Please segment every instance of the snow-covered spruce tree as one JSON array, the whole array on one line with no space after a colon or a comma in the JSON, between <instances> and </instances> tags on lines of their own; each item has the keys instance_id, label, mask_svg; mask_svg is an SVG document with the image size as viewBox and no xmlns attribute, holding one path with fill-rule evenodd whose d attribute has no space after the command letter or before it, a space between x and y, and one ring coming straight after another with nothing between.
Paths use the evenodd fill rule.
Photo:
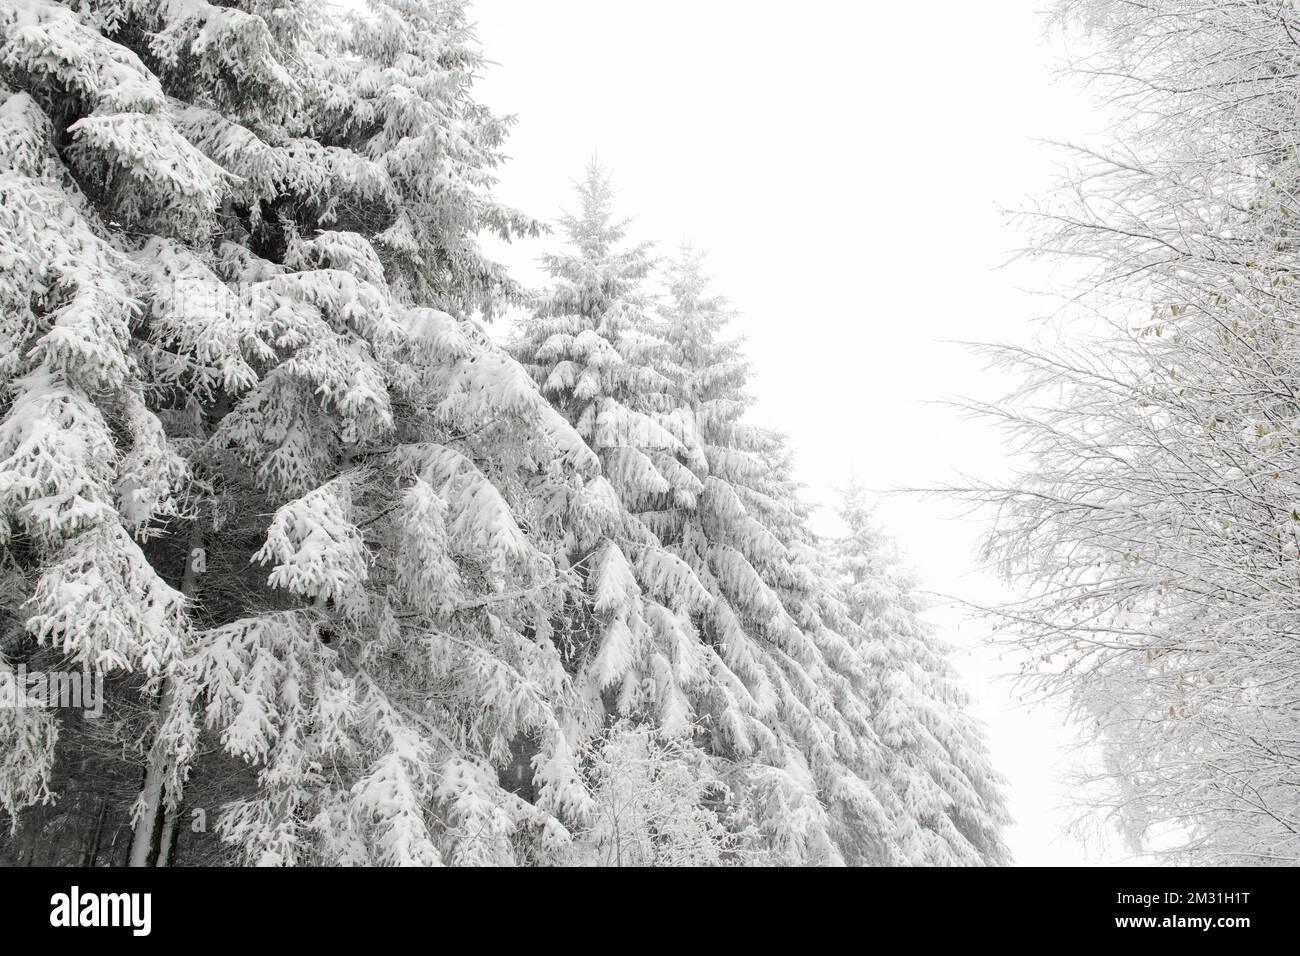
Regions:
<instances>
[{"instance_id":1,"label":"snow-covered spruce tree","mask_svg":"<svg viewBox=\"0 0 1300 956\"><path fill-rule=\"evenodd\" d=\"M506 235L535 227L488 196L503 125L469 99L470 76L480 63L456 0L374 2L347 14L313 3L219 5L90 0L73 8L44 0L0 5L0 240L5 260L0 438L0 529L4 542L3 652L7 659L80 665L115 675L114 719L94 726L39 709L0 714L0 802L19 823L27 809L89 783L58 767L81 750L121 754L143 739L144 790L134 802L132 863L167 862L187 782L222 809L217 830L242 859L259 862L502 862L557 850L587 805L566 728L577 701L560 662L568 575L551 557L570 483L595 473L598 461L511 359L493 347L468 316L513 292L500 270L480 255L472 237L486 227ZM537 801L529 804L498 783L516 737L537 740ZM110 852L126 856L117 818Z\"/></svg>"},{"instance_id":2,"label":"snow-covered spruce tree","mask_svg":"<svg viewBox=\"0 0 1300 956\"><path fill-rule=\"evenodd\" d=\"M730 822L748 831L745 850L771 862L832 863L925 862L907 854L899 838L913 822L885 769L889 763L874 729L867 699L875 686L860 632L834 592L834 578L808 531L782 438L739 421L749 402L743 390L747 371L736 344L718 337L729 316L720 300L706 296L696 257L688 255L671 270L667 307L651 311L642 282L650 267L645 246L623 246L624 225L613 220L608 179L594 167L579 186L580 212L563 220L573 251L548 260L556 283L535 316L526 322L516 350L553 402L601 456L605 475L586 484L574 501L570 554L592 597L593 618L575 664L594 714L639 721L645 734L663 734L703 753L685 762L724 780L738 810Z\"/></svg>"},{"instance_id":3,"label":"snow-covered spruce tree","mask_svg":"<svg viewBox=\"0 0 1300 956\"><path fill-rule=\"evenodd\" d=\"M886 845L874 841L888 830L880 797L844 766L839 748L872 747L867 716L852 688L827 674L826 660L815 640L792 616L786 598L799 602L794 591L814 583L803 576L793 544L803 531L804 515L783 470L786 454L782 438L740 420L750 401L744 390L749 371L737 341L720 337L731 316L723 300L707 295L699 257L688 248L666 269L667 296L656 323L670 347L676 372L670 396L677 409L693 421L698 442L691 464L701 490L691 499L646 515L654 531L694 571L710 595L699 623L702 640L721 661L701 708L710 750L728 759L730 777L771 861L807 863L868 862L845 848L850 827L872 845L871 861L894 859ZM836 816L852 803L861 814L844 827ZM803 623L818 628L821 620L812 612ZM838 703L829 695L845 692ZM853 668L851 651L844 662Z\"/></svg>"},{"instance_id":4,"label":"snow-covered spruce tree","mask_svg":"<svg viewBox=\"0 0 1300 956\"><path fill-rule=\"evenodd\" d=\"M606 714L647 721L669 734L689 733L694 714L691 696L710 682L710 672L718 663L700 642L691 616L702 611L709 598L691 569L662 546L640 515L676 503L692 503L702 487L685 461L698 447L692 418L671 407L667 344L650 333L650 303L642 283L652 267L647 245L622 246L625 225L612 219L612 193L606 173L593 165L578 187L579 211L560 220L571 251L546 257L554 283L522 328L514 352L528 367L560 415L572 424L601 461L602 475L585 483L569 503L567 555L590 595L588 626L576 653L577 686L589 704L595 733Z\"/></svg>"},{"instance_id":5,"label":"snow-covered spruce tree","mask_svg":"<svg viewBox=\"0 0 1300 956\"><path fill-rule=\"evenodd\" d=\"M891 679L873 633L839 600L834 571L807 526L807 513L791 475L790 454L781 436L749 424L743 416L751 401L745 389L748 370L737 340L724 337L731 314L724 301L708 293L699 255L686 248L667 270L668 297L659 320L679 374L672 394L698 425L701 492L692 506L662 510L649 522L659 536L694 569L712 597L700 627L706 643L720 651L732 679L718 687L707 726L719 728L710 747L731 758L731 780L774 861L912 864L996 862L997 853L983 853L944 819L926 819L892 768L899 761L881 731L879 687Z\"/></svg>"},{"instance_id":6,"label":"snow-covered spruce tree","mask_svg":"<svg viewBox=\"0 0 1300 956\"><path fill-rule=\"evenodd\" d=\"M62 662L92 671L137 671L151 690L186 651L189 633L184 596L146 558L140 542L180 515L189 470L146 401L132 332L139 313L128 257L104 219L150 220L155 229L193 236L223 188L223 175L164 120L165 93L136 57L111 43L64 5L36 2L0 6L0 240L3 244L0 455L0 529L6 583L2 650L8 661L50 670ZM50 799L59 723L51 711L25 708L0 713L0 802L8 814Z\"/></svg>"},{"instance_id":7,"label":"snow-covered spruce tree","mask_svg":"<svg viewBox=\"0 0 1300 956\"><path fill-rule=\"evenodd\" d=\"M579 211L560 220L571 250L547 258L554 283L522 326L514 347L558 412L571 422L600 459L601 473L569 496L565 556L586 590L575 611L583 626L576 629L569 662L585 706L584 768L594 787L590 824L572 859L643 863L734 862L743 857L744 822L736 814L714 757L699 748L699 723L715 711L723 720L744 722L738 706L716 706L720 686L736 680L714 647L701 641L698 627L711 599L688 565L660 542L646 522L673 506L693 507L703 487L695 474L704 467L693 415L672 398L679 371L671 365L671 346L653 333L652 303L643 286L652 266L647 245L624 246L625 224L612 219L612 192L607 175L593 164L578 187Z\"/></svg>"},{"instance_id":8,"label":"snow-covered spruce tree","mask_svg":"<svg viewBox=\"0 0 1300 956\"><path fill-rule=\"evenodd\" d=\"M907 811L897 838L909 860L921 865L1002 864L1010 859L1000 831L1009 821L1001 790L1002 780L990 764L980 725L967 711L969 703L949 660L950 653L921 615L923 608L913 579L903 566L895 543L876 526L866 493L856 485L845 491L838 511L847 533L831 543L846 605L866 637L863 645L874 677L870 703L875 729L884 746L885 772Z\"/></svg>"}]
</instances>

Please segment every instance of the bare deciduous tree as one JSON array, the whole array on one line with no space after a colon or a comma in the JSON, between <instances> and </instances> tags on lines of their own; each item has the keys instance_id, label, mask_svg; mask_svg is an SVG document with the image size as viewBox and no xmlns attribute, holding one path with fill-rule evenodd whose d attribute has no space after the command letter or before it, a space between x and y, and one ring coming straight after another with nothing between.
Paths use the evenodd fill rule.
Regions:
<instances>
[{"instance_id":1,"label":"bare deciduous tree","mask_svg":"<svg viewBox=\"0 0 1300 956\"><path fill-rule=\"evenodd\" d=\"M1028 651L1023 677L1045 692L1061 694L1102 745L1108 796L1134 844L1142 847L1156 824L1171 824L1185 836L1170 852L1201 862L1300 862L1300 380L1295 231L1300 92L1300 15L1290 2L1070 2L1061 5L1062 17L1084 23L1091 52L1075 66L1097 84L1118 119L1114 144L1105 150L1076 148L1075 174L1055 201L1028 216L1037 230L1036 252L1076 258L1089 266L1074 322L1047 345L990 348L992 361L1021 370L1024 386L1002 403L970 406L1006 425L1025 464L1012 481L959 490L996 511L986 554L1026 589L1022 600L1000 609L1004 634Z\"/></svg>"}]
</instances>

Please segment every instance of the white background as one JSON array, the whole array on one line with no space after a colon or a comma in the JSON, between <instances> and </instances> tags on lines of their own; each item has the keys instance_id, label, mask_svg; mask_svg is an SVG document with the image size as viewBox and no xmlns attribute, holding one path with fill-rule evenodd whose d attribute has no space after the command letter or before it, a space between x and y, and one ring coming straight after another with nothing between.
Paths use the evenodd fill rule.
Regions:
<instances>
[{"instance_id":1,"label":"white background","mask_svg":"<svg viewBox=\"0 0 1300 956\"><path fill-rule=\"evenodd\" d=\"M1009 387L955 340L1026 340L1050 304L1026 291L1051 287L1048 267L1021 262L999 269L1022 240L1000 213L1045 193L1058 174L1054 154L1037 140L1094 138L1102 124L1088 97L1055 76L1066 48L1029 0L932 0L926 4L688 0L475 0L470 12L490 66L476 92L496 112L518 115L497 195L536 216L551 219L572 201L571 183L594 155L613 172L621 211L637 217L631 232L670 254L685 239L706 250L715 287L738 307L754 368L755 419L791 435L809 500L826 504L851 476L878 490L956 481L961 473L995 479L1008 468L998 434L941 403L955 395L995 398ZM1121 862L1125 849L1112 839L1083 843L1063 831L1078 812L1062 802L1069 735L1055 709L1018 707L1001 672L1012 667L982 646L988 627L949 608L936 611L989 729L994 758L1009 782L1012 850L1022 865ZM893 495L881 502L880 514L932 590L988 603L1004 592L979 566L975 548L983 523L941 502ZM530 284L544 281L535 258L555 238L491 249Z\"/></svg>"}]
</instances>

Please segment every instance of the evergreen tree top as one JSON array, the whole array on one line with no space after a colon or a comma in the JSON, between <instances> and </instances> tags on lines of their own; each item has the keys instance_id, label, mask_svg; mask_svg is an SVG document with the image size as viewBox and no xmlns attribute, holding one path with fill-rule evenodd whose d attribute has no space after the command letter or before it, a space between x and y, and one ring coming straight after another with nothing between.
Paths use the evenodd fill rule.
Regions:
<instances>
[{"instance_id":1,"label":"evergreen tree top","mask_svg":"<svg viewBox=\"0 0 1300 956\"><path fill-rule=\"evenodd\" d=\"M649 242L626 244L628 220L614 218L614 194L610 172L593 161L587 168L584 178L574 183L579 199L578 212L564 212L559 219L560 230L566 238L569 250L543 255L543 261L556 281L544 309L548 314L559 315L570 313L590 318L603 315L610 305L621 300L641 301L641 284L654 266Z\"/></svg>"}]
</instances>

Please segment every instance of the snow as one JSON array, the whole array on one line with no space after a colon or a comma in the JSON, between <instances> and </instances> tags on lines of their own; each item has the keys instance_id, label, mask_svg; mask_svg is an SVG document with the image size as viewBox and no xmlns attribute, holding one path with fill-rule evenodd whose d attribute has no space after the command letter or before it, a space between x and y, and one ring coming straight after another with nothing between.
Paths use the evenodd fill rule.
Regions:
<instances>
[{"instance_id":1,"label":"snow","mask_svg":"<svg viewBox=\"0 0 1300 956\"><path fill-rule=\"evenodd\" d=\"M189 0L122 6L123 28L44 0L0 11L1 237L4 379L0 389L0 528L17 557L0 571L32 643L23 653L146 678L114 687L114 705L142 716L143 738L111 743L145 762L145 787L130 807L133 863L162 860L152 838L196 787L222 807L205 851L218 859L259 865L588 863L977 864L1003 861L1001 794L937 643L918 621L912 587L886 566L865 569L874 538L827 544L808 529L785 438L748 423L744 362L693 253L663 264L625 236L605 173L593 167L579 184L579 212L563 217L548 288L530 296L479 248L479 234L536 234L538 223L496 201L491 192L506 124L474 103L470 82L482 64L458 1L376 3L359 17L308 3L301 21ZM0 803L10 815L44 812L58 738L49 722L0 717ZM481 323L507 300L529 307L509 347L487 335Z\"/></svg>"}]
</instances>

